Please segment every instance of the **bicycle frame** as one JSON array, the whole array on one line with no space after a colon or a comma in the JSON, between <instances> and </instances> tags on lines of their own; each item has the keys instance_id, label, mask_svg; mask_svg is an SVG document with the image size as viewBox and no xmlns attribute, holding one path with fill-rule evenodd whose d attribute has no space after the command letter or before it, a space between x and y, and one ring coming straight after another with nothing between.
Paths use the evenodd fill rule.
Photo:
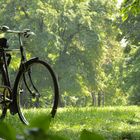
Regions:
<instances>
[{"instance_id":1,"label":"bicycle frame","mask_svg":"<svg viewBox=\"0 0 140 140\"><path fill-rule=\"evenodd\" d=\"M8 55L7 51L13 51L11 50L6 49L8 50L6 50L3 48L0 49L1 57L3 59L2 72L2 77L3 83L6 89L7 88L9 91L9 100L8 97L6 101L6 99L4 99L5 102L5 106L10 109L10 113L13 115L17 113L16 99L15 94L14 87L13 85L13 89L11 86L10 79L8 71L8 65L10 64L11 56L12 55ZM19 42L19 48L21 49L19 49L21 57L20 65L19 66L19 70L22 68L20 67L24 68L24 65L27 60L26 57L26 55L23 44L21 37L22 39L22 34L23 36L25 32L26 35L28 35L26 31L24 32L25 31L21 31L23 32L19 31L8 30L5 32L18 34ZM26 79L23 74L25 84L30 93L32 94L32 93L29 88L26 82ZM29 72L29 77L32 85L35 90L37 91L37 90L34 85L31 78L30 74ZM7 62L6 57L9 56L9 58ZM38 58L32 58L34 59L30 59L33 60ZM9 102L8 106L6 103ZM14 81L14 85L16 84ZM5 97L5 95L3 96Z\"/></svg>"},{"instance_id":2,"label":"bicycle frame","mask_svg":"<svg viewBox=\"0 0 140 140\"><path fill-rule=\"evenodd\" d=\"M8 72L8 65L6 59L6 53L3 48L1 49L0 49L2 60L3 58L2 72L3 78L2 76L4 84L4 85L8 85L7 86L11 87L10 84L11 86L9 77Z\"/></svg>"},{"instance_id":3,"label":"bicycle frame","mask_svg":"<svg viewBox=\"0 0 140 140\"><path fill-rule=\"evenodd\" d=\"M4 119L6 115L7 111L7 109L9 109L11 114L13 115L17 113L20 119L23 123L28 125L29 121L27 120L28 116L26 116L26 109L28 109L28 104L30 108L32 108L36 107L36 108L40 107L44 108L48 107L52 110L49 111L52 117L54 117L56 113L58 105L59 95L59 86L57 77L51 66L45 61L44 61L37 57L27 60L26 57L25 47L22 41L22 37L28 38L30 35L34 35L35 34L28 29L25 29L22 31L9 30L9 27L5 26L1 26L3 27L0 27L0 32L5 33L13 33L17 35L19 40L19 47L18 51L20 52L21 59L18 71L13 84L11 82L10 77L8 71L8 67L10 63L11 59L11 54L10 56L9 51L12 51L16 49L9 50L11 49L8 49L7 40L6 38L0 38L0 70L2 74L2 86L0 86L0 119ZM41 77L36 73L41 73L43 77ZM41 81L41 80L44 80L43 85ZM46 95L50 96L46 99ZM50 103L48 105L48 99ZM52 95L51 97L50 95L51 93ZM45 89L48 88L48 90ZM27 103L30 102L29 104Z\"/></svg>"}]
</instances>

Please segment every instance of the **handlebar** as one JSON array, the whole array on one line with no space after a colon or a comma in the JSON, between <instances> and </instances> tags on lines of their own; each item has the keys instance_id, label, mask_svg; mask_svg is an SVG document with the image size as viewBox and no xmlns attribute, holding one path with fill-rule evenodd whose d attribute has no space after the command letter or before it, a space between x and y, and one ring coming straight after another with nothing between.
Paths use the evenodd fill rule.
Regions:
<instances>
[{"instance_id":1,"label":"handlebar","mask_svg":"<svg viewBox=\"0 0 140 140\"><path fill-rule=\"evenodd\" d=\"M30 29L25 29L22 31L10 30L9 27L4 25L5 26L1 26L0 28L0 32L5 33L12 33L22 35L27 38L31 35L35 35L35 33L30 31Z\"/></svg>"}]
</instances>

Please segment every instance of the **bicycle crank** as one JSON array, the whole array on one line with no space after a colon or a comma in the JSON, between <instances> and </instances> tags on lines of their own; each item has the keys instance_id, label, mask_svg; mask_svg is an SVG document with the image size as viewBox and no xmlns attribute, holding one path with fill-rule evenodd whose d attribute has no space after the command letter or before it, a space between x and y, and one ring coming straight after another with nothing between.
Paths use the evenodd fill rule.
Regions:
<instances>
[{"instance_id":1,"label":"bicycle crank","mask_svg":"<svg viewBox=\"0 0 140 140\"><path fill-rule=\"evenodd\" d=\"M10 88L6 86L0 86L0 104L5 104L7 107L12 101L10 98L11 92L12 92Z\"/></svg>"}]
</instances>

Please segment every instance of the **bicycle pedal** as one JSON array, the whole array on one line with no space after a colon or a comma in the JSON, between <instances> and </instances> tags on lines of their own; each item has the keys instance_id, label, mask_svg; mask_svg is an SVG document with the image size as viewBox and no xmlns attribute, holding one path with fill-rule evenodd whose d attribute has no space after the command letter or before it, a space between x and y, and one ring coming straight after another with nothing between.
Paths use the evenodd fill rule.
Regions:
<instances>
[{"instance_id":1,"label":"bicycle pedal","mask_svg":"<svg viewBox=\"0 0 140 140\"><path fill-rule=\"evenodd\" d=\"M12 100L8 99L10 98L7 98L3 99L1 102L0 100L0 104L4 104L8 107L10 104L11 102L12 104Z\"/></svg>"},{"instance_id":2,"label":"bicycle pedal","mask_svg":"<svg viewBox=\"0 0 140 140\"><path fill-rule=\"evenodd\" d=\"M6 86L0 86L0 104L7 104L7 105L13 101L10 99L11 91L9 87ZM7 103L8 103L8 104Z\"/></svg>"}]
</instances>

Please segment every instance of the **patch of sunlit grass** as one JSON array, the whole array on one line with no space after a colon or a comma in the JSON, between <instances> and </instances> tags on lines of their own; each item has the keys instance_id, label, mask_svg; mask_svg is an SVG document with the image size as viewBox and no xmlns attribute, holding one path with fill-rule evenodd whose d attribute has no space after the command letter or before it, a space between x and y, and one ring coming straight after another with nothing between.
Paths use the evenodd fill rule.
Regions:
<instances>
[{"instance_id":1,"label":"patch of sunlit grass","mask_svg":"<svg viewBox=\"0 0 140 140\"><path fill-rule=\"evenodd\" d=\"M118 140L123 139L127 139L140 140L140 107L132 106L126 106L124 107L82 107L84 108L75 107L59 108L56 116L53 120L51 126L51 131L54 133L67 137L71 140L77 140L80 136L80 132L84 129L85 129L96 132L104 136L107 140L109 139ZM21 123L17 115L16 116L12 116L8 114L8 115L5 120L7 122L14 126L17 131L19 134L21 130L26 127L26 126ZM43 114L48 114L48 111L45 109L32 109L27 111L28 116L31 120L38 115Z\"/></svg>"}]
</instances>

